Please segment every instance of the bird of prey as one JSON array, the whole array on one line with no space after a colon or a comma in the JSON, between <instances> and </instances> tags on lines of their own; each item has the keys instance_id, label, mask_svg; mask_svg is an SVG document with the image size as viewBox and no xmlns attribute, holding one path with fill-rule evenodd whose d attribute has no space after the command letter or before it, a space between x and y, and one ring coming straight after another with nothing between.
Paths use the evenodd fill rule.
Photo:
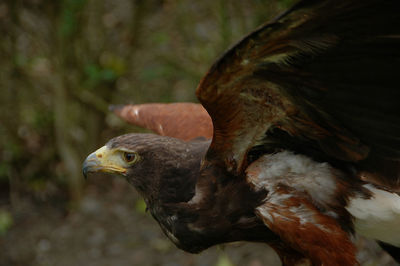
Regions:
<instances>
[{"instance_id":1,"label":"bird of prey","mask_svg":"<svg viewBox=\"0 0 400 266\"><path fill-rule=\"evenodd\" d=\"M235 241L253 241L266 243L276 250L284 265L297 265L303 263L314 265L357 265L356 250L352 240L355 233L377 240L396 260L400 261L400 114L400 4L398 0L303 0L281 15L247 35L214 63L199 83L196 93L201 105L187 103L142 105L115 108L115 112L137 124L151 129L158 134L127 134L112 139L99 149L88 156L83 165L83 174L102 171L124 176L143 197L151 214L157 221L168 238L183 250L195 253L217 244Z\"/></svg>"}]
</instances>

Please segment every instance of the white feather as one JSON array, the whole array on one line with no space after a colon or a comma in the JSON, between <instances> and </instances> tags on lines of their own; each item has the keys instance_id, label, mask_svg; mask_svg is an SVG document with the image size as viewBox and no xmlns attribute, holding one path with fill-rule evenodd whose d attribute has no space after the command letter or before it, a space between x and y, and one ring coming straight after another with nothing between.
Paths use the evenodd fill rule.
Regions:
<instances>
[{"instance_id":1,"label":"white feather","mask_svg":"<svg viewBox=\"0 0 400 266\"><path fill-rule=\"evenodd\" d=\"M326 163L316 162L305 156L286 151L275 154L265 155L251 164L247 170L247 180L259 189L264 188L270 191L274 191L279 184L283 184L299 192L305 192L312 197L315 203L328 207L324 214L338 219L337 213L333 210L329 210L329 203L336 200L337 179L335 175L341 174ZM348 205L344 208L354 217L354 227L356 232L361 235L390 244L400 248L400 198L399 194L380 189L371 184L365 184L364 188L370 191L373 196L367 199L364 194L359 193L349 199ZM309 216L303 215L300 208L290 210L301 218L300 222L312 222ZM265 200L271 203L280 204L282 198L278 197L272 193L274 195L269 194ZM268 220L272 221L273 217L268 209L262 206L258 206L259 210Z\"/></svg>"},{"instance_id":2,"label":"white feather","mask_svg":"<svg viewBox=\"0 0 400 266\"><path fill-rule=\"evenodd\" d=\"M368 199L365 198L358 195L350 199L348 206L346 208L354 218L354 225L357 233L366 237L382 241L400 248L400 196L396 193L389 192L378 188L370 184L367 184L363 186L372 193L373 197Z\"/></svg>"},{"instance_id":3,"label":"white feather","mask_svg":"<svg viewBox=\"0 0 400 266\"><path fill-rule=\"evenodd\" d=\"M307 192L316 201L324 204L332 202L335 192L336 187L334 174L334 170L329 164L325 163L316 162L309 158L303 155L297 154L288 151L284 151L276 154L265 155L250 165L247 171L247 177L249 182L250 182L258 188L262 188L271 189L278 184L284 184L297 190L298 191ZM257 173L254 175L251 173Z\"/></svg>"}]
</instances>

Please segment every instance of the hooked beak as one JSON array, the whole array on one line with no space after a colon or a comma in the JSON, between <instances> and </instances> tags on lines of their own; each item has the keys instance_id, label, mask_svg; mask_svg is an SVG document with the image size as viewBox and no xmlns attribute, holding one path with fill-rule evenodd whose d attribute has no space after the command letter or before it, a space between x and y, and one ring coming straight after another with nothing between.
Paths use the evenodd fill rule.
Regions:
<instances>
[{"instance_id":1,"label":"hooked beak","mask_svg":"<svg viewBox=\"0 0 400 266\"><path fill-rule=\"evenodd\" d=\"M86 180L89 173L104 172L121 174L125 174L127 170L121 164L121 160L118 155L114 150L110 150L107 146L104 146L89 155L84 162L82 166L82 171Z\"/></svg>"},{"instance_id":2,"label":"hooked beak","mask_svg":"<svg viewBox=\"0 0 400 266\"><path fill-rule=\"evenodd\" d=\"M96 152L93 152L87 157L82 166L82 171L85 179L87 179L87 177L90 172L94 172L101 171L103 168L100 161L97 157L95 153Z\"/></svg>"}]
</instances>

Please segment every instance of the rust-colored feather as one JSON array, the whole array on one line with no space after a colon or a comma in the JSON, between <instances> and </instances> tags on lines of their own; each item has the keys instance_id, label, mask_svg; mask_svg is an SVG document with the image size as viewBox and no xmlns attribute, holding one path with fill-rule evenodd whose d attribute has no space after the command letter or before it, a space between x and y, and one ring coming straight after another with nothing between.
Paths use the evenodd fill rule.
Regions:
<instances>
[{"instance_id":1,"label":"rust-colored feather","mask_svg":"<svg viewBox=\"0 0 400 266\"><path fill-rule=\"evenodd\" d=\"M342 265L358 265L355 255L356 249L350 239L349 234L344 231L335 219L323 214L311 203L306 198L293 196L288 198L290 192L282 193L284 200L280 202L269 201L258 207L256 213L270 229L279 235L285 242L290 244L294 248L304 254L312 261L313 265L325 265L329 266ZM302 221L303 217L311 221ZM296 210L301 210L301 214L296 213Z\"/></svg>"},{"instance_id":2,"label":"rust-colored feather","mask_svg":"<svg viewBox=\"0 0 400 266\"><path fill-rule=\"evenodd\" d=\"M112 108L114 113L129 123L138 126L151 130L159 135L173 137L187 141L200 137L211 139L213 130L211 119L207 112L200 104L188 103L172 103L170 104L156 103L150 104L128 105Z\"/></svg>"},{"instance_id":3,"label":"rust-colored feather","mask_svg":"<svg viewBox=\"0 0 400 266\"><path fill-rule=\"evenodd\" d=\"M350 239L350 235L342 228L337 219L322 212L316 205L315 201L310 200L310 195L301 191L296 190L279 182L276 186L268 187L269 193L264 203L256 208L256 213L271 230L279 235L285 243L311 260L312 265L358 265L355 255L356 249ZM262 173L256 165L253 165L248 174L251 176L255 176L259 179ZM340 210L340 207L334 211ZM308 178L304 177L305 181ZM342 221L345 216L342 216Z\"/></svg>"}]
</instances>

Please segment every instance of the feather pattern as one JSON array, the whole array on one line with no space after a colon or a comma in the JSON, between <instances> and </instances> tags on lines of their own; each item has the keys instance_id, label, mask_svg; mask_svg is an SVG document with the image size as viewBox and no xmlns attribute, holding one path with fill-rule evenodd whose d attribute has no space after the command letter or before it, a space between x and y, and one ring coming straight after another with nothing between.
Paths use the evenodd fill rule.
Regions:
<instances>
[{"instance_id":1,"label":"feather pattern","mask_svg":"<svg viewBox=\"0 0 400 266\"><path fill-rule=\"evenodd\" d=\"M310 0L300 2L286 13L247 36L218 60L203 79L197 89L197 96L211 116L214 127L214 137L206 159L225 166L231 172L242 173L248 164L247 157L252 148L265 144L265 151L272 142L267 138L271 131L278 129L288 133L294 144L292 149L303 143L309 143L319 153L331 161L340 161L352 163L360 170L374 170L376 182L394 185L399 184L400 156L400 107L398 103L400 92L397 79L400 75L399 68L395 67L400 61L400 13L397 1L357 0L315 1Z\"/></svg>"}]
</instances>

